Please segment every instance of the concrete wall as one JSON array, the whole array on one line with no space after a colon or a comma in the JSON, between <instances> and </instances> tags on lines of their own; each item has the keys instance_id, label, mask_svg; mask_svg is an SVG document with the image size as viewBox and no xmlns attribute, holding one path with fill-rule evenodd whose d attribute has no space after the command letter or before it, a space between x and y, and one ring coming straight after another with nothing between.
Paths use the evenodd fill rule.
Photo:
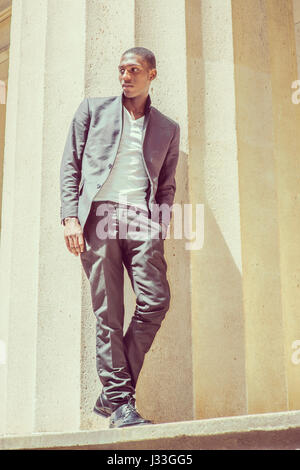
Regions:
<instances>
[{"instance_id":1,"label":"concrete wall","mask_svg":"<svg viewBox=\"0 0 300 470\"><path fill-rule=\"evenodd\" d=\"M204 207L204 245L197 250L187 250L186 239L167 239L165 249L172 296L170 309L146 358L137 388L138 410L159 423L299 409L299 364L291 359L295 342L300 339L299 313L300 301L299 186L298 182L300 153L297 132L300 122L300 108L291 102L291 84L297 77L297 34L298 2L287 0L234 0L226 2L222 0L135 0L35 0L21 0L12 3L11 36L6 122L0 265L0 339L6 348L7 360L0 367L0 434L20 434L105 429L108 423L91 412L101 388L95 366L95 323L88 284L79 262L65 248L59 217L59 167L68 127L77 106L84 96L105 96L121 94L116 68L122 52L133 45L148 47L156 53L158 74L150 90L153 105L180 123L181 139L175 202L181 206L191 202L194 216L198 205ZM135 302L129 280L125 279L126 327L134 310Z\"/></svg>"}]
</instances>

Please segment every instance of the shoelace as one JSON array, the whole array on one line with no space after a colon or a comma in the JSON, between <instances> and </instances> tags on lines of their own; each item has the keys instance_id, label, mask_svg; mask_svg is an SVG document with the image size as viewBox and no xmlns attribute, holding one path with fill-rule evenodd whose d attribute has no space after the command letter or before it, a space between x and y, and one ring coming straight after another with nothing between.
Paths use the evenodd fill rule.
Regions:
<instances>
[{"instance_id":1,"label":"shoelace","mask_svg":"<svg viewBox=\"0 0 300 470\"><path fill-rule=\"evenodd\" d=\"M128 401L127 405L124 415L126 418L132 411L136 412L136 409L134 405L134 399L132 398Z\"/></svg>"}]
</instances>

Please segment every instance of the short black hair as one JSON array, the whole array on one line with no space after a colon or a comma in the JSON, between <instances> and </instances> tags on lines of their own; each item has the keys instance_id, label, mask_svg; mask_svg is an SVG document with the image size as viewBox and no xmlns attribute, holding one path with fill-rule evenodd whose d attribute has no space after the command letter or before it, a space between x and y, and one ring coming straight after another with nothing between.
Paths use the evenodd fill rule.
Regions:
<instances>
[{"instance_id":1,"label":"short black hair","mask_svg":"<svg viewBox=\"0 0 300 470\"><path fill-rule=\"evenodd\" d=\"M154 53L148 49L143 47L134 47L127 50L123 53L121 57L128 53L132 53L140 56L148 63L149 69L157 68L156 67L156 59Z\"/></svg>"}]
</instances>

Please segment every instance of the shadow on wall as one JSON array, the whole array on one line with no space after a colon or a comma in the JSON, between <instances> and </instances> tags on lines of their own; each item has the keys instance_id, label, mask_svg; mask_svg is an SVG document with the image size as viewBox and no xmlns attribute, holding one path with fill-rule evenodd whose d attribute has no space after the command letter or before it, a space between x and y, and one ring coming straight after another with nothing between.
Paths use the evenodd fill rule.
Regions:
<instances>
[{"instance_id":1,"label":"shadow on wall","mask_svg":"<svg viewBox=\"0 0 300 470\"><path fill-rule=\"evenodd\" d=\"M11 6L12 4L12 0L0 0L0 10L3 10Z\"/></svg>"}]
</instances>

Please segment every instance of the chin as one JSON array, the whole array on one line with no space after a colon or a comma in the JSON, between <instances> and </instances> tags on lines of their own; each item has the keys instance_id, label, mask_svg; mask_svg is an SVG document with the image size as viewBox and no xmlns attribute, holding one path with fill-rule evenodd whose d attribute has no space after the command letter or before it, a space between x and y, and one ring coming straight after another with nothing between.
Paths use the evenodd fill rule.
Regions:
<instances>
[{"instance_id":1,"label":"chin","mask_svg":"<svg viewBox=\"0 0 300 470\"><path fill-rule=\"evenodd\" d=\"M122 88L124 89L122 89L124 94L126 95L130 95L131 96L134 92L135 91L129 88L127 89Z\"/></svg>"}]
</instances>

